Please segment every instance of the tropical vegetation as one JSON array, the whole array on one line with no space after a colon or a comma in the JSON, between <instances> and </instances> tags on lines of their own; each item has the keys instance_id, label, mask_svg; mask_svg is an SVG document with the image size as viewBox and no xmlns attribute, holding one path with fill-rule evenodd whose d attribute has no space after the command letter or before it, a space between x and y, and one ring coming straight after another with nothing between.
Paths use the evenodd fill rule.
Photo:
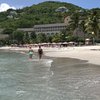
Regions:
<instances>
[{"instance_id":1,"label":"tropical vegetation","mask_svg":"<svg viewBox=\"0 0 100 100\"><path fill-rule=\"evenodd\" d=\"M10 9L5 12L1 12L0 15L0 28L3 29L2 34L6 35L10 35L4 39L0 39L0 45L7 44L9 45L14 43L19 44L32 43L51 42L67 42L71 41L80 42L85 42L85 40L86 38L95 39L96 42L100 42L100 8L86 9L79 7L69 3L61 2L49 1L45 1L47 2L43 2L36 5L32 5L31 7L26 7L22 9L18 9L16 10ZM36 34L33 32L30 34L27 33L22 31L18 31L17 28L31 28L35 25L38 24L63 23L64 19L66 16L70 16L71 21L70 21L68 26L67 24L66 30L61 31L59 34L47 35L43 33L39 34ZM80 37L77 31L81 31L85 34L81 37Z\"/></svg>"}]
</instances>

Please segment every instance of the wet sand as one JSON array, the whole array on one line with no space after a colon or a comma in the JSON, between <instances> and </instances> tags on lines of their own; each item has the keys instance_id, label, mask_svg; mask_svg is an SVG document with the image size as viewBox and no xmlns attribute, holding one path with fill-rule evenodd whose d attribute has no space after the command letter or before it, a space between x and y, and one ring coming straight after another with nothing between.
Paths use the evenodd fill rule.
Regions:
<instances>
[{"instance_id":1,"label":"wet sand","mask_svg":"<svg viewBox=\"0 0 100 100\"><path fill-rule=\"evenodd\" d=\"M62 95L65 99L58 99L61 100L68 100L66 99L71 100L100 100L100 67L99 65L95 65L87 63L87 61L77 60L78 59L61 58L54 58L54 62L53 62L51 67L51 71L53 71L54 75L52 76L50 80L52 80L50 84L49 84L51 88L55 88L55 89L57 93L61 93Z\"/></svg>"}]
</instances>

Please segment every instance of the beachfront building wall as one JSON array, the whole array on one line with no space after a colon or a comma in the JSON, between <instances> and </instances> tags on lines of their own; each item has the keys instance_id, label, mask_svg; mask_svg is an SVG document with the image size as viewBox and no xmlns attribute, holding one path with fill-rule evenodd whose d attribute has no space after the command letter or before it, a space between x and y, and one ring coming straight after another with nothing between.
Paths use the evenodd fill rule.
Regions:
<instances>
[{"instance_id":1,"label":"beachfront building wall","mask_svg":"<svg viewBox=\"0 0 100 100\"><path fill-rule=\"evenodd\" d=\"M66 24L64 23L59 23L55 24L50 24L36 25L34 26L34 30L36 34L43 33L47 34L51 34L60 33L61 31L66 29Z\"/></svg>"},{"instance_id":2,"label":"beachfront building wall","mask_svg":"<svg viewBox=\"0 0 100 100\"><path fill-rule=\"evenodd\" d=\"M26 34L27 32L29 36L34 32L34 28L18 28L17 30L26 32Z\"/></svg>"},{"instance_id":3,"label":"beachfront building wall","mask_svg":"<svg viewBox=\"0 0 100 100\"><path fill-rule=\"evenodd\" d=\"M56 34L54 33L59 33L63 30L65 30L67 25L64 23L58 23L56 24L46 24L38 25L34 25L34 27L32 28L18 28L17 30L23 31L29 33L35 32L37 34L43 33L47 35Z\"/></svg>"},{"instance_id":4,"label":"beachfront building wall","mask_svg":"<svg viewBox=\"0 0 100 100\"><path fill-rule=\"evenodd\" d=\"M67 16L66 18L65 16L64 23L60 23L48 24L34 25L34 27L32 28L18 28L18 30L19 30L30 33L35 32L37 34L43 33L47 35L47 34L51 35L52 34L59 33L63 30L65 30L67 26L68 25L70 20L70 16Z\"/></svg>"}]
</instances>

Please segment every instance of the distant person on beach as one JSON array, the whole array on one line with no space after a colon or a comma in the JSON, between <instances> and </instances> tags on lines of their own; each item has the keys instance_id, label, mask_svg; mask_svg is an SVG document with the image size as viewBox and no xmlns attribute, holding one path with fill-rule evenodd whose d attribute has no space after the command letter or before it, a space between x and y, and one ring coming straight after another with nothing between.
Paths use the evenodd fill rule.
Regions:
<instances>
[{"instance_id":1,"label":"distant person on beach","mask_svg":"<svg viewBox=\"0 0 100 100\"><path fill-rule=\"evenodd\" d=\"M39 44L38 55L39 55L39 59L41 59L43 54L43 50Z\"/></svg>"},{"instance_id":2,"label":"distant person on beach","mask_svg":"<svg viewBox=\"0 0 100 100\"><path fill-rule=\"evenodd\" d=\"M29 48L29 53L28 51L29 55L29 59L32 59L33 55L33 50L31 46Z\"/></svg>"}]
</instances>

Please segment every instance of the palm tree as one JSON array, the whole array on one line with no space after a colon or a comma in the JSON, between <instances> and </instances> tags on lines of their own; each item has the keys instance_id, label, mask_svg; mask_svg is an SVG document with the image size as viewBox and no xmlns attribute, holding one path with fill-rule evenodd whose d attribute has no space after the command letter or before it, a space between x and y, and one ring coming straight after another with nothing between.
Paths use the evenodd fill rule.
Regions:
<instances>
[{"instance_id":1,"label":"palm tree","mask_svg":"<svg viewBox=\"0 0 100 100\"><path fill-rule=\"evenodd\" d=\"M86 31L92 35L93 31L94 33L95 38L97 38L98 40L99 36L99 31L100 29L99 24L100 24L97 13L95 12L93 12L90 16L89 15L87 20L86 21L86 25L85 23L86 29Z\"/></svg>"},{"instance_id":2,"label":"palm tree","mask_svg":"<svg viewBox=\"0 0 100 100\"><path fill-rule=\"evenodd\" d=\"M79 28L80 19L81 15L80 17L80 12L77 11L71 15L71 21L69 22L69 26L71 30L69 30L73 32L72 33L76 40L75 41L79 42L79 38L80 26Z\"/></svg>"},{"instance_id":3,"label":"palm tree","mask_svg":"<svg viewBox=\"0 0 100 100\"><path fill-rule=\"evenodd\" d=\"M73 30L75 30L77 27L78 29L79 17L78 13L75 13L71 15L71 21L69 23Z\"/></svg>"},{"instance_id":4,"label":"palm tree","mask_svg":"<svg viewBox=\"0 0 100 100\"><path fill-rule=\"evenodd\" d=\"M93 32L94 32L97 38L99 38L99 29L100 31L99 26L100 23L98 19L97 12L95 12L93 13L92 22Z\"/></svg>"}]
</instances>

